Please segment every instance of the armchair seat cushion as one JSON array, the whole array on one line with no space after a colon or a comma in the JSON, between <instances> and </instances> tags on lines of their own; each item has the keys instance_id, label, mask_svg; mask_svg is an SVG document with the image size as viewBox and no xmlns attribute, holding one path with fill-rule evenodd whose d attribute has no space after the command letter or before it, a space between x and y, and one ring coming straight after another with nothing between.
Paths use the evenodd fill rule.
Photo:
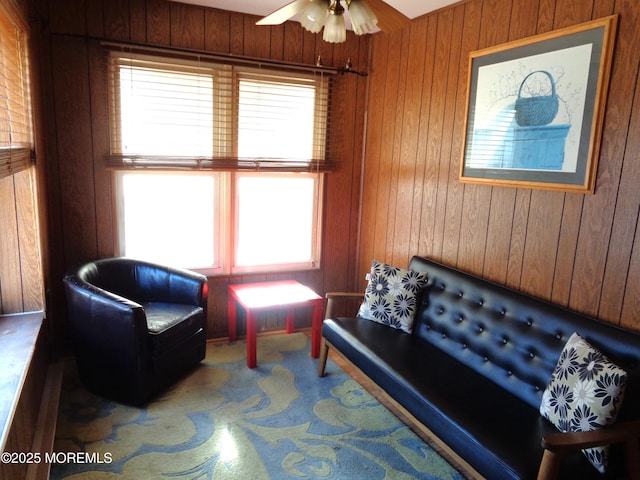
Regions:
<instances>
[{"instance_id":1,"label":"armchair seat cushion","mask_svg":"<svg viewBox=\"0 0 640 480\"><path fill-rule=\"evenodd\" d=\"M202 308L197 306L182 304L175 304L159 302L141 303L146 315L147 325L150 336L150 340L153 346L151 350L164 350L168 345L173 345L183 339L191 337L201 329L202 325Z\"/></svg>"}]
</instances>

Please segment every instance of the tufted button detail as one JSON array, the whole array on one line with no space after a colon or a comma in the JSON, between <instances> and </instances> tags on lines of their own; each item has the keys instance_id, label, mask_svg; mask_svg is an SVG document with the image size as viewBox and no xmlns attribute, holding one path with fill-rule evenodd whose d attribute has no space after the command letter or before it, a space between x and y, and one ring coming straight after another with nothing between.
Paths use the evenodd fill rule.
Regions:
<instances>
[{"instance_id":1,"label":"tufted button detail","mask_svg":"<svg viewBox=\"0 0 640 480\"><path fill-rule=\"evenodd\" d=\"M479 326L477 330L478 330L478 333L482 333L484 330L485 329L481 326Z\"/></svg>"},{"instance_id":2,"label":"tufted button detail","mask_svg":"<svg viewBox=\"0 0 640 480\"><path fill-rule=\"evenodd\" d=\"M467 349L468 347L466 343L463 343L462 346L463 349Z\"/></svg>"},{"instance_id":3,"label":"tufted button detail","mask_svg":"<svg viewBox=\"0 0 640 480\"><path fill-rule=\"evenodd\" d=\"M501 316L505 316L506 314L506 310L507 309L503 308L499 311L499 313Z\"/></svg>"},{"instance_id":4,"label":"tufted button detail","mask_svg":"<svg viewBox=\"0 0 640 480\"><path fill-rule=\"evenodd\" d=\"M485 363L489 361L488 357L484 356L486 357L483 357L483 360Z\"/></svg>"},{"instance_id":5,"label":"tufted button detail","mask_svg":"<svg viewBox=\"0 0 640 480\"><path fill-rule=\"evenodd\" d=\"M502 338L501 342L504 346L505 345L508 343L508 339L506 338Z\"/></svg>"},{"instance_id":6,"label":"tufted button detail","mask_svg":"<svg viewBox=\"0 0 640 480\"><path fill-rule=\"evenodd\" d=\"M560 340L562 339L562 335L561 333L557 333L556 335L556 339Z\"/></svg>"},{"instance_id":7,"label":"tufted button detail","mask_svg":"<svg viewBox=\"0 0 640 480\"><path fill-rule=\"evenodd\" d=\"M457 295L458 298L462 298L463 296L463 292L461 291L459 291Z\"/></svg>"},{"instance_id":8,"label":"tufted button detail","mask_svg":"<svg viewBox=\"0 0 640 480\"><path fill-rule=\"evenodd\" d=\"M540 391L541 389L540 387L536 385L534 388L536 391Z\"/></svg>"},{"instance_id":9,"label":"tufted button detail","mask_svg":"<svg viewBox=\"0 0 640 480\"><path fill-rule=\"evenodd\" d=\"M535 354L533 352L529 352L529 356L531 359L535 358Z\"/></svg>"},{"instance_id":10,"label":"tufted button detail","mask_svg":"<svg viewBox=\"0 0 640 480\"><path fill-rule=\"evenodd\" d=\"M533 325L533 321L531 319L527 319L526 324L527 326L531 326Z\"/></svg>"},{"instance_id":11,"label":"tufted button detail","mask_svg":"<svg viewBox=\"0 0 640 480\"><path fill-rule=\"evenodd\" d=\"M440 306L442 307L439 307L437 311L439 315L442 315L445 311L444 307Z\"/></svg>"},{"instance_id":12,"label":"tufted button detail","mask_svg":"<svg viewBox=\"0 0 640 480\"><path fill-rule=\"evenodd\" d=\"M507 376L512 376L513 374L514 373L510 370L508 371L507 372Z\"/></svg>"},{"instance_id":13,"label":"tufted button detail","mask_svg":"<svg viewBox=\"0 0 640 480\"><path fill-rule=\"evenodd\" d=\"M458 323L462 323L464 321L464 317L461 313L457 318L456 320Z\"/></svg>"},{"instance_id":14,"label":"tufted button detail","mask_svg":"<svg viewBox=\"0 0 640 480\"><path fill-rule=\"evenodd\" d=\"M446 287L445 284L440 284L439 287L440 290L443 291L444 291Z\"/></svg>"},{"instance_id":15,"label":"tufted button detail","mask_svg":"<svg viewBox=\"0 0 640 480\"><path fill-rule=\"evenodd\" d=\"M483 299L479 299L477 303L478 303L478 306L482 307L484 305L484 301Z\"/></svg>"},{"instance_id":16,"label":"tufted button detail","mask_svg":"<svg viewBox=\"0 0 640 480\"><path fill-rule=\"evenodd\" d=\"M445 333L443 333L441 338L444 339L448 338L447 337L447 334Z\"/></svg>"}]
</instances>

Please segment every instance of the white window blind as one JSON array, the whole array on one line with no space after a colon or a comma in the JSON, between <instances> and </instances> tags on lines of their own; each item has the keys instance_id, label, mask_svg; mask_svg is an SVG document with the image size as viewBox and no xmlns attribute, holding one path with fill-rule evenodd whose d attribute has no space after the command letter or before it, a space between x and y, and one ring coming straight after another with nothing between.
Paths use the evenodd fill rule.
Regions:
<instances>
[{"instance_id":1,"label":"white window blind","mask_svg":"<svg viewBox=\"0 0 640 480\"><path fill-rule=\"evenodd\" d=\"M9 176L27 168L31 165L32 153L33 149L27 62L26 37L24 29L9 16L4 8L0 8L0 178Z\"/></svg>"},{"instance_id":2,"label":"white window blind","mask_svg":"<svg viewBox=\"0 0 640 480\"><path fill-rule=\"evenodd\" d=\"M325 72L294 72L201 59L167 58L132 52L110 51L108 67L111 100L111 154L107 156L107 166L115 168L144 168L238 170L275 169L289 171L325 171L331 169L332 163L326 143L329 120L329 75Z\"/></svg>"}]
</instances>

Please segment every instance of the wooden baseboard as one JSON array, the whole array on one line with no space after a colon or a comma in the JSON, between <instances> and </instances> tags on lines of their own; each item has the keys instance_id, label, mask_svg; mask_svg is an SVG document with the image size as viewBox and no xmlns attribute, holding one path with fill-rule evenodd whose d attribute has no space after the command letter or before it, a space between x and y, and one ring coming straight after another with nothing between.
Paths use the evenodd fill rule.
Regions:
<instances>
[{"instance_id":1,"label":"wooden baseboard","mask_svg":"<svg viewBox=\"0 0 640 480\"><path fill-rule=\"evenodd\" d=\"M52 454L53 450L62 382L64 366L64 362L60 361L48 367L47 376L42 396L32 448L31 452L39 452L43 459L46 453ZM42 462L30 464L27 471L26 480L49 480L50 466L48 462L42 461Z\"/></svg>"}]
</instances>

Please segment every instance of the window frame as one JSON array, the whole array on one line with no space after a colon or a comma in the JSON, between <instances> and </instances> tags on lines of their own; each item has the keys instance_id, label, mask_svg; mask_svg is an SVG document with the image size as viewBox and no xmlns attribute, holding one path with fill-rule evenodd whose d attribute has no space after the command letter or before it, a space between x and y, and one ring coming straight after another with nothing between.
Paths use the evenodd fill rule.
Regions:
<instances>
[{"instance_id":1,"label":"window frame","mask_svg":"<svg viewBox=\"0 0 640 480\"><path fill-rule=\"evenodd\" d=\"M112 176L114 199L114 209L115 243L116 255L127 255L126 248L126 235L124 207L124 191L122 182L124 175L143 175L150 174L170 176L183 175L200 175L214 177L214 181L217 188L214 197L213 236L219 240L213 248L214 265L180 266L184 268L188 268L209 275L221 275L229 272L225 267L227 263L226 256L228 237L228 218L229 212L228 205L229 177L222 172L212 171L204 171L200 172L190 171L184 172L154 169L150 171L130 170L124 170L116 170Z\"/></svg>"},{"instance_id":2,"label":"window frame","mask_svg":"<svg viewBox=\"0 0 640 480\"><path fill-rule=\"evenodd\" d=\"M115 171L113 178L114 185L115 243L118 254L126 254L122 179L124 174L118 172L165 172L169 174L182 171L193 173L219 175L218 203L217 207L219 225L213 229L218 232L218 250L215 254L219 264L211 266L186 267L210 275L228 275L254 273L311 270L320 268L323 237L324 186L325 172L333 167L328 150L331 87L332 83L326 74L331 72L323 68L262 68L263 62L238 62L237 57L228 63L218 58L201 62L203 55L173 52L165 57L156 51L148 52L143 49L128 46L122 49L108 49L108 63L110 154L105 156L106 167ZM195 73L213 77L213 105L212 158L147 155L149 161L145 163L144 154L123 153L120 68L153 68L155 62L158 72ZM235 265L236 251L236 227L238 210L236 188L237 180L245 175L280 175L284 173L314 178L313 221L311 236L312 257L309 262L243 266ZM304 86L309 85L315 87L312 156L307 162L288 159L238 159L240 82L245 79ZM143 159L136 165L136 157ZM186 164L178 163L186 158Z\"/></svg>"},{"instance_id":3,"label":"window frame","mask_svg":"<svg viewBox=\"0 0 640 480\"><path fill-rule=\"evenodd\" d=\"M299 172L291 174L304 178L314 178L313 213L314 217L311 234L311 258L309 262L296 262L280 264L276 263L265 265L258 265L246 266L236 265L237 241L237 218L239 211L238 207L239 197L237 191L237 181L239 177L276 176L284 174L280 172L231 172L232 179L230 199L232 204L229 210L230 218L229 228L230 233L227 262L230 274L261 273L275 271L285 271L316 270L320 268L322 254L324 195L324 187L325 173L305 173Z\"/></svg>"},{"instance_id":4,"label":"window frame","mask_svg":"<svg viewBox=\"0 0 640 480\"><path fill-rule=\"evenodd\" d=\"M258 273L312 270L320 269L322 257L324 191L325 173L302 173L298 172L291 174L300 177L314 179L313 211L314 218L311 235L311 243L312 259L308 262L276 263L261 265L237 266L235 262L237 247L236 231L238 210L237 179L244 176L280 176L283 172L242 172L196 171L182 172L163 170L116 170L113 175L115 243L117 255L126 255L126 236L122 179L126 174L143 175L147 174L176 175L194 175L217 176L217 205L214 205L218 222L214 222L214 233L218 239L213 258L218 260L217 264L208 266L182 266L209 276L253 274Z\"/></svg>"}]
</instances>

